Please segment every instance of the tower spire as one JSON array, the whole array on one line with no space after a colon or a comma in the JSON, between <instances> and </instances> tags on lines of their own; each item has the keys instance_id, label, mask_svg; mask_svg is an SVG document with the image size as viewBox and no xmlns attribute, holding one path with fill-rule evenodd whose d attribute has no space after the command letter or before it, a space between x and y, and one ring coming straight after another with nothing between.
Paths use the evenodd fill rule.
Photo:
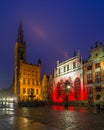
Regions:
<instances>
[{"instance_id":1,"label":"tower spire","mask_svg":"<svg viewBox=\"0 0 104 130\"><path fill-rule=\"evenodd\" d=\"M23 32L22 21L20 20L19 28L18 29L18 33L17 42L23 42Z\"/></svg>"}]
</instances>

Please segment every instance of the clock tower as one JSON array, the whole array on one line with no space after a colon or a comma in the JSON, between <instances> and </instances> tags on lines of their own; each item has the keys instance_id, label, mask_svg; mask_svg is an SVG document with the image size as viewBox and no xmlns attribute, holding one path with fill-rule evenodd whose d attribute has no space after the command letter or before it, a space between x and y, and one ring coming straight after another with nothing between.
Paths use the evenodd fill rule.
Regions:
<instances>
[{"instance_id":1,"label":"clock tower","mask_svg":"<svg viewBox=\"0 0 104 130\"><path fill-rule=\"evenodd\" d=\"M21 63L26 63L26 46L25 42L23 38L23 32L22 23L20 20L20 24L18 30L18 34L16 43L15 48L15 65L14 69L15 67L14 81L14 92L18 98L19 91L21 90L19 90L20 88L19 82L20 70L20 63L23 62Z\"/></svg>"}]
</instances>

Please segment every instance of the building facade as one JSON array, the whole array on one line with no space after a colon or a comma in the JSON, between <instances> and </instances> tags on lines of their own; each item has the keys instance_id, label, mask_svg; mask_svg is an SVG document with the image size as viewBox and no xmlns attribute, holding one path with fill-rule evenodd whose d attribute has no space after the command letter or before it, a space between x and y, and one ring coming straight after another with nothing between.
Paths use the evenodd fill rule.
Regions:
<instances>
[{"instance_id":1,"label":"building facade","mask_svg":"<svg viewBox=\"0 0 104 130\"><path fill-rule=\"evenodd\" d=\"M49 80L49 75L48 77L45 73L43 76L41 87L41 91L42 99L43 101L47 101L48 99L48 88L49 84L48 86Z\"/></svg>"},{"instance_id":2,"label":"building facade","mask_svg":"<svg viewBox=\"0 0 104 130\"><path fill-rule=\"evenodd\" d=\"M59 61L57 61L57 65L54 71L54 78L53 85L52 100L55 102L64 102L66 100L66 96L68 101L75 101L86 100L86 92L85 88L83 84L83 68L82 59L80 55L80 51L78 50L77 54L73 57L63 62L59 63Z\"/></svg>"},{"instance_id":3,"label":"building facade","mask_svg":"<svg viewBox=\"0 0 104 130\"><path fill-rule=\"evenodd\" d=\"M41 94L40 96L41 90L41 78L40 80L41 72L41 62L39 58L37 65L32 64L28 64L26 61L26 43L24 42L23 33L22 23L20 22L18 33L17 41L15 47L15 62L14 71L15 69L14 74L14 94L16 98L17 96L17 101L21 101L34 100L41 100Z\"/></svg>"},{"instance_id":4,"label":"building facade","mask_svg":"<svg viewBox=\"0 0 104 130\"><path fill-rule=\"evenodd\" d=\"M86 86L87 90L87 98L89 102L95 102L95 103L100 100L104 100L104 45L100 42L96 42L95 45L95 47L91 47L89 59L84 63L84 68L83 66L84 72L84 85Z\"/></svg>"}]
</instances>

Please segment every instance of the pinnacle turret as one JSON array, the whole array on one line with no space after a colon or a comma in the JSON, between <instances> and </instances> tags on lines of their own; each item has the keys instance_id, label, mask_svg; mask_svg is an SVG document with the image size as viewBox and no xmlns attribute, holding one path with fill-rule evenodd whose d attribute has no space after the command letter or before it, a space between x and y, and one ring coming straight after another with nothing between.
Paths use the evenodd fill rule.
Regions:
<instances>
[{"instance_id":1,"label":"pinnacle turret","mask_svg":"<svg viewBox=\"0 0 104 130\"><path fill-rule=\"evenodd\" d=\"M22 43L23 41L23 33L22 22L20 20L20 24L18 29L18 33L17 42L18 42Z\"/></svg>"}]
</instances>

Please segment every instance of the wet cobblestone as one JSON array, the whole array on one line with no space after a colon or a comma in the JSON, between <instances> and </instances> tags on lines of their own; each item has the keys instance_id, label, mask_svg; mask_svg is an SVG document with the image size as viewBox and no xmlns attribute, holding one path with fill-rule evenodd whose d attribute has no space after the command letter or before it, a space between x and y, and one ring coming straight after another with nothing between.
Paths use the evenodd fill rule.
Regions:
<instances>
[{"instance_id":1,"label":"wet cobblestone","mask_svg":"<svg viewBox=\"0 0 104 130\"><path fill-rule=\"evenodd\" d=\"M45 130L49 129L56 130L104 130L104 111L96 111L95 109L91 109L79 107L77 108L76 106L74 110L69 109L59 110L60 109L53 110L52 107L46 107L28 108L23 107L25 108L18 107L20 108L15 108L14 110L6 112L8 111L7 110L3 111L4 117L2 114L3 118L0 118L0 130L28 130L35 130L32 128L35 128L41 130Z\"/></svg>"}]
</instances>

